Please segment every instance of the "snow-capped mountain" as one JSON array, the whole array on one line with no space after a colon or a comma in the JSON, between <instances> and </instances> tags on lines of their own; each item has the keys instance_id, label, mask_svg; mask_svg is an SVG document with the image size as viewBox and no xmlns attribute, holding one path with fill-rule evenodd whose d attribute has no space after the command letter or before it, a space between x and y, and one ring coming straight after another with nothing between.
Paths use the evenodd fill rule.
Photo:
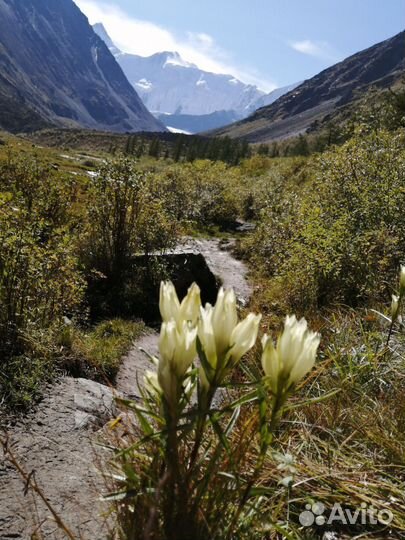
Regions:
<instances>
[{"instance_id":1,"label":"snow-capped mountain","mask_svg":"<svg viewBox=\"0 0 405 540\"><path fill-rule=\"evenodd\" d=\"M93 25L94 30L105 42L120 65L126 76L148 109L162 121L166 118L166 125L192 133L196 133L196 125L203 131L225 125L224 122L245 118L258 108L269 104L285 92L290 91L291 87L274 91L279 93L273 98L273 93L267 94L254 85L244 83L231 75L211 73L200 69L194 64L186 61L176 52L160 52L147 57L121 52L112 41L102 24Z\"/></svg>"},{"instance_id":2,"label":"snow-capped mountain","mask_svg":"<svg viewBox=\"0 0 405 540\"><path fill-rule=\"evenodd\" d=\"M243 83L232 75L215 74L201 70L194 64L187 62L176 52L160 52L148 57L144 57L119 51L110 38L102 24L98 23L92 27L104 41L114 55L130 82L134 87L149 110L154 113L162 113L196 115L204 115L223 110L234 110L237 114L244 116L249 113L255 101L266 94L253 85Z\"/></svg>"}]
</instances>

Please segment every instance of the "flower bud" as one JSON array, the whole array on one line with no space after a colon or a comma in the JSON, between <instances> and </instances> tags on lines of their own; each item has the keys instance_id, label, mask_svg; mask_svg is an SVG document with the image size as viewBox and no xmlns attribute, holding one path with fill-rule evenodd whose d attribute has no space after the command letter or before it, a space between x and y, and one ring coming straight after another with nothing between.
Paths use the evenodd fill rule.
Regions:
<instances>
[{"instance_id":1,"label":"flower bud","mask_svg":"<svg viewBox=\"0 0 405 540\"><path fill-rule=\"evenodd\" d=\"M186 373L193 361L196 355L196 342L197 328L193 328L189 323L183 320L179 328L173 319L168 322L162 323L159 341L159 347L160 357L158 365L158 382L163 391L166 399L173 407L177 402L179 398L179 392L183 382Z\"/></svg>"},{"instance_id":2,"label":"flower bud","mask_svg":"<svg viewBox=\"0 0 405 540\"><path fill-rule=\"evenodd\" d=\"M170 365L173 372L179 377L183 377L196 355L196 341L197 329L191 327L191 325L185 321L182 321L180 330L173 319L166 323L162 323L159 341L159 346L160 358L159 363L164 362Z\"/></svg>"},{"instance_id":3,"label":"flower bud","mask_svg":"<svg viewBox=\"0 0 405 540\"><path fill-rule=\"evenodd\" d=\"M268 378L271 388L274 394L277 394L278 382L280 371L281 373L280 359L274 346L273 339L265 334L262 339L262 343L263 351L261 359L263 370L265 374Z\"/></svg>"},{"instance_id":4,"label":"flower bud","mask_svg":"<svg viewBox=\"0 0 405 540\"><path fill-rule=\"evenodd\" d=\"M211 367L215 369L217 365L217 358L216 343L212 319L213 319L213 307L207 303L205 308L200 307L200 318L198 326L198 338L202 346L206 358Z\"/></svg>"},{"instance_id":5,"label":"flower bud","mask_svg":"<svg viewBox=\"0 0 405 540\"><path fill-rule=\"evenodd\" d=\"M269 378L270 386L275 394L283 389L287 390L293 385L303 378L312 368L315 362L317 350L320 342L320 335L308 330L307 323L304 318L298 321L295 316L287 316L285 324L284 330L278 340L276 349L270 337L264 336L262 343L263 347L262 364L265 375Z\"/></svg>"},{"instance_id":6,"label":"flower bud","mask_svg":"<svg viewBox=\"0 0 405 540\"><path fill-rule=\"evenodd\" d=\"M230 350L230 355L232 359L232 364L235 365L254 345L257 339L261 315L257 315L250 313L244 320L237 324L232 333L230 339L230 344L233 344Z\"/></svg>"},{"instance_id":7,"label":"flower bud","mask_svg":"<svg viewBox=\"0 0 405 540\"><path fill-rule=\"evenodd\" d=\"M204 376L200 376L201 384L205 388L215 380L216 385L220 383L226 375L236 364L247 351L252 348L257 338L258 331L261 315L249 314L243 321L238 322L236 299L233 289L225 291L221 288L218 294L217 302L213 308L210 304L200 310L200 318L198 326L198 338L209 368L203 362Z\"/></svg>"},{"instance_id":8,"label":"flower bud","mask_svg":"<svg viewBox=\"0 0 405 540\"><path fill-rule=\"evenodd\" d=\"M238 321L236 302L236 297L232 288L226 291L221 287L218 293L217 301L213 309L212 318L212 324L215 329L215 338L217 355L221 356L228 350L232 333Z\"/></svg>"},{"instance_id":9,"label":"flower bud","mask_svg":"<svg viewBox=\"0 0 405 540\"><path fill-rule=\"evenodd\" d=\"M187 294L182 301L180 305L179 318L181 320L188 321L195 325L196 325L199 316L201 303L200 293L200 289L196 283L193 283L188 290Z\"/></svg>"},{"instance_id":10,"label":"flower bud","mask_svg":"<svg viewBox=\"0 0 405 540\"><path fill-rule=\"evenodd\" d=\"M173 283L169 281L165 282L162 281L160 287L160 297L159 306L162 319L165 323L172 319L177 320L178 314L180 309L180 305L176 291Z\"/></svg>"},{"instance_id":11,"label":"flower bud","mask_svg":"<svg viewBox=\"0 0 405 540\"><path fill-rule=\"evenodd\" d=\"M161 315L164 322L168 322L173 319L180 327L183 320L184 321L189 321L194 325L196 324L199 314L199 309L201 305L200 294L200 289L194 282L189 289L187 294L180 304L175 288L172 282L169 281L165 282L161 282L160 289L160 297L159 306Z\"/></svg>"},{"instance_id":12,"label":"flower bud","mask_svg":"<svg viewBox=\"0 0 405 540\"><path fill-rule=\"evenodd\" d=\"M396 321L397 318L399 313L399 300L400 300L399 296L393 295L392 294L391 311L391 318L392 322Z\"/></svg>"}]
</instances>

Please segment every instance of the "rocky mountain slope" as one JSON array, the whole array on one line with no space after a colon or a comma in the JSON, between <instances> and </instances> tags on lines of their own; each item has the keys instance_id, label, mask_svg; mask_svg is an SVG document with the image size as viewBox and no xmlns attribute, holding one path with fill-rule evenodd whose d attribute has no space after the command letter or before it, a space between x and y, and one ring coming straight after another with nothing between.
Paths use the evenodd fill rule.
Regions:
<instances>
[{"instance_id":1,"label":"rocky mountain slope","mask_svg":"<svg viewBox=\"0 0 405 540\"><path fill-rule=\"evenodd\" d=\"M395 36L358 53L327 69L302 84L276 101L271 105L260 109L246 119L214 132L215 135L225 135L244 138L251 142L263 142L291 137L307 130L317 122L321 122L331 114L353 103L371 87L386 88L405 74L405 32L401 32Z\"/></svg>"},{"instance_id":2,"label":"rocky mountain slope","mask_svg":"<svg viewBox=\"0 0 405 540\"><path fill-rule=\"evenodd\" d=\"M264 95L260 98L254 103L254 109L249 110L249 114L253 114L257 109L270 105L276 101L281 97L286 94L290 92L302 84L302 81L283 87L277 88L269 93Z\"/></svg>"},{"instance_id":3,"label":"rocky mountain slope","mask_svg":"<svg viewBox=\"0 0 405 540\"><path fill-rule=\"evenodd\" d=\"M0 0L0 127L10 131L28 131L52 125L63 126L79 126L104 130L118 131L163 130L163 126L147 110L105 44L95 33L85 17L72 0Z\"/></svg>"}]
</instances>

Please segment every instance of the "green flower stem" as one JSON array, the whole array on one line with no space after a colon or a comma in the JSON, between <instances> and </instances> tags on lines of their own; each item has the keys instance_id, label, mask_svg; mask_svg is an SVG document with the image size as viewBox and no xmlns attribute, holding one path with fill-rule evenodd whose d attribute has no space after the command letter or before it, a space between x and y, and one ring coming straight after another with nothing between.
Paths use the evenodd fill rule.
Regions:
<instances>
[{"instance_id":1,"label":"green flower stem","mask_svg":"<svg viewBox=\"0 0 405 540\"><path fill-rule=\"evenodd\" d=\"M269 437L261 447L260 455L251 478L247 484L239 504L238 510L233 520L233 523L237 523L241 513L249 497L250 492L256 481L261 471L268 448L274 444L275 440L274 433L277 429L284 406L288 396L288 391L282 390L273 396L271 418L270 416L269 433Z\"/></svg>"},{"instance_id":2,"label":"green flower stem","mask_svg":"<svg viewBox=\"0 0 405 540\"><path fill-rule=\"evenodd\" d=\"M273 436L279 424L283 408L287 399L288 395L288 391L282 390L274 396L273 395L272 408L269 429L271 436L271 442L273 442L274 438Z\"/></svg>"},{"instance_id":3,"label":"green flower stem","mask_svg":"<svg viewBox=\"0 0 405 540\"><path fill-rule=\"evenodd\" d=\"M205 398L202 404L201 411L199 407L199 415L196 428L195 435L194 443L190 458L189 465L188 476L190 476L192 472L201 444L207 417L211 406L212 401L216 391L216 387L210 386L208 391L204 396Z\"/></svg>"},{"instance_id":4,"label":"green flower stem","mask_svg":"<svg viewBox=\"0 0 405 540\"><path fill-rule=\"evenodd\" d=\"M172 415L168 412L166 420L167 428L166 458L168 477L168 495L166 500L165 523L166 534L167 538L171 538L174 532L175 518L175 504L178 478L180 477L179 468L178 440L177 435L177 417Z\"/></svg>"}]
</instances>

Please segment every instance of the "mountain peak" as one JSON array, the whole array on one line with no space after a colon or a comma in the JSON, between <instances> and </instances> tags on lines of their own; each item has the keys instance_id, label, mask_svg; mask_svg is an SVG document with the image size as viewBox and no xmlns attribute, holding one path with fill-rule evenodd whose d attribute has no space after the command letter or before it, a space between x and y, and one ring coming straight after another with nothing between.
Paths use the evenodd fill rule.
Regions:
<instances>
[{"instance_id":1,"label":"mountain peak","mask_svg":"<svg viewBox=\"0 0 405 540\"><path fill-rule=\"evenodd\" d=\"M119 54L122 52L116 46L109 35L103 23L100 22L93 25L93 29L98 36L102 39L109 49L112 54L115 55Z\"/></svg>"},{"instance_id":2,"label":"mountain peak","mask_svg":"<svg viewBox=\"0 0 405 540\"><path fill-rule=\"evenodd\" d=\"M161 51L163 52L158 52L151 55L147 57L141 57L147 59L148 59L159 64L164 68L168 65L184 67L185 68L194 68L199 69L196 65L189 62L183 59L180 54L176 51Z\"/></svg>"},{"instance_id":3,"label":"mountain peak","mask_svg":"<svg viewBox=\"0 0 405 540\"><path fill-rule=\"evenodd\" d=\"M274 96L268 96L253 84L246 84L231 74L222 74L205 71L183 58L179 51L171 51L165 50L146 57L127 53L115 54L116 58L130 82L136 90L149 110L159 118L166 118L170 115L175 115L167 121L187 122L190 128L185 131L195 132L195 126L201 127L205 121L207 130L213 128L215 122L226 123L239 118L243 118L261 106L268 104L290 88L282 89ZM104 28L100 23L93 28L109 46L112 52L114 46ZM194 121L193 116L199 117L198 121Z\"/></svg>"},{"instance_id":4,"label":"mountain peak","mask_svg":"<svg viewBox=\"0 0 405 540\"><path fill-rule=\"evenodd\" d=\"M177 51L173 52L167 53L167 59L164 67L167 65L178 66L188 68L194 68L198 69L198 67L194 64L187 61L182 58L180 54Z\"/></svg>"}]
</instances>

